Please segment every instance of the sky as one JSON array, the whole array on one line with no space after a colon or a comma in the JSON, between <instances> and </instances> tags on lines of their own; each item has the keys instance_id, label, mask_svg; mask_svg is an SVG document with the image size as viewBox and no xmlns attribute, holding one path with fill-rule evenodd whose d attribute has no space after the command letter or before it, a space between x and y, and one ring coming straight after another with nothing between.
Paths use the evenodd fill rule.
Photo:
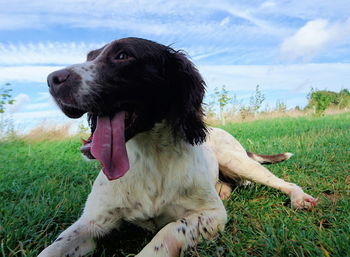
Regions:
<instances>
[{"instance_id":1,"label":"sky","mask_svg":"<svg viewBox=\"0 0 350 257\"><path fill-rule=\"evenodd\" d=\"M24 131L43 121L53 124L68 120L55 105L47 90L46 77L50 72L85 60L86 53L113 40L129 36L145 38L186 51L201 73L207 84L207 96L211 95L215 87L224 86L244 104L254 92L255 86L259 85L268 105L273 107L277 101L283 101L289 109L297 105L303 107L307 104L306 94L313 88L336 91L350 87L350 0L290 0L245 1L241 0L172 1L144 0L62 0L58 1L40 0L0 0L0 80L0 88L6 83L11 83L12 93L16 101L13 105L7 107L7 112L15 122L17 128Z\"/></svg>"}]
</instances>

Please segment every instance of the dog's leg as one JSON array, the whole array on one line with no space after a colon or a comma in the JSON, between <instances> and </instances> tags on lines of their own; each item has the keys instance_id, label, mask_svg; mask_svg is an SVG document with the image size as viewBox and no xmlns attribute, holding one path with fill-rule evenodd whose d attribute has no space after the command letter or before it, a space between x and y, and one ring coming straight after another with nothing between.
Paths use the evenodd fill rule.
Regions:
<instances>
[{"instance_id":1,"label":"dog's leg","mask_svg":"<svg viewBox=\"0 0 350 257\"><path fill-rule=\"evenodd\" d=\"M218 160L220 169L223 175L233 179L237 179L237 177L249 180L278 189L290 196L291 202L293 208L311 208L317 204L317 199L303 192L301 188L295 184L287 182L277 177L256 161L248 157L247 153L237 140L228 133L220 129L213 129L207 142L214 152Z\"/></svg>"},{"instance_id":2,"label":"dog's leg","mask_svg":"<svg viewBox=\"0 0 350 257\"><path fill-rule=\"evenodd\" d=\"M115 228L118 228L121 220L121 208L116 207L117 202L109 192L111 191L110 186L106 181L106 178L100 174L96 180L86 203L83 214L76 222L60 234L56 240L52 244L42 251L38 257L60 257L65 256L73 257L82 256L94 250L95 246L94 239L103 236Z\"/></svg>"},{"instance_id":3,"label":"dog's leg","mask_svg":"<svg viewBox=\"0 0 350 257\"><path fill-rule=\"evenodd\" d=\"M184 251L189 248L194 246L203 239L209 239L215 237L219 231L223 231L227 217L224 207L217 209L205 210L194 213L175 222L169 223L159 231L149 244L148 243L136 257L172 257L183 256Z\"/></svg>"},{"instance_id":4,"label":"dog's leg","mask_svg":"<svg viewBox=\"0 0 350 257\"><path fill-rule=\"evenodd\" d=\"M50 246L46 248L40 253L38 257L50 257L73 256L82 256L87 253L93 250L95 246L94 244L93 237L92 229L90 228L88 223L81 220L78 220L72 225L67 229L59 235L59 236Z\"/></svg>"},{"instance_id":5,"label":"dog's leg","mask_svg":"<svg viewBox=\"0 0 350 257\"><path fill-rule=\"evenodd\" d=\"M291 203L293 208L311 208L317 204L317 199L303 192L302 188L295 184L287 182L277 177L273 174L267 169L260 164L246 156L236 154L228 160L221 160L220 165L220 169L224 175L230 177L230 175L234 174L234 177L239 176L245 179L278 189L287 194L291 199Z\"/></svg>"},{"instance_id":6,"label":"dog's leg","mask_svg":"<svg viewBox=\"0 0 350 257\"><path fill-rule=\"evenodd\" d=\"M49 246L40 253L38 257L56 257L67 256L71 257L82 256L94 250L95 247L94 238L96 238L104 235L114 228L118 227L118 222L116 222L115 217L112 218L112 210L109 212L111 215L99 215L95 218L90 217L88 218L83 216L72 225L60 234L56 240Z\"/></svg>"}]
</instances>

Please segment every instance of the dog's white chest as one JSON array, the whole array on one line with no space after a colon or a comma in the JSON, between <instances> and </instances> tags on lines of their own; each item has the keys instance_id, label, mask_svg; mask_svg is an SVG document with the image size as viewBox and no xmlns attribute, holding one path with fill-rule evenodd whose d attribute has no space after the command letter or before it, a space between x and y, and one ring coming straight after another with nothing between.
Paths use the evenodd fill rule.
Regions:
<instances>
[{"instance_id":1,"label":"dog's white chest","mask_svg":"<svg viewBox=\"0 0 350 257\"><path fill-rule=\"evenodd\" d=\"M122 205L128 209L125 219L152 230L156 230L168 223L181 217L186 212L186 208L180 205L179 202L186 192L186 188L191 188L193 184L193 178L181 179L184 175L179 172L173 171L170 162L161 169L150 162L146 164L141 161L135 166L136 170L140 170L139 165L143 167L143 175L135 173L125 179L131 179L134 183L121 183L127 191ZM134 169L129 172L133 173Z\"/></svg>"},{"instance_id":2,"label":"dog's white chest","mask_svg":"<svg viewBox=\"0 0 350 257\"><path fill-rule=\"evenodd\" d=\"M198 188L205 188L210 184L214 184L216 180L217 168L217 163L212 160L212 155L206 146L189 147L190 150L184 149L171 152L159 151L159 149L147 147L147 152L134 146L128 149L128 154L130 162L130 169L123 178L113 181L108 181L101 171L95 182L90 197L97 198L89 202L94 202L107 208L106 212L118 208L119 214L123 219L151 230L157 230L170 222L178 219L188 214L193 210L194 206L184 204L190 199L194 199L206 201L205 193L198 191ZM131 149L139 149L135 152Z\"/></svg>"},{"instance_id":3,"label":"dog's white chest","mask_svg":"<svg viewBox=\"0 0 350 257\"><path fill-rule=\"evenodd\" d=\"M165 198L159 197L154 201L150 198L144 197L143 199L139 199L133 207L127 209L126 214L128 215L124 215L124 219L128 221L136 224L149 230L154 231L158 230L162 227L168 223L176 220L183 216L188 210L182 206L175 204L167 203Z\"/></svg>"}]
</instances>

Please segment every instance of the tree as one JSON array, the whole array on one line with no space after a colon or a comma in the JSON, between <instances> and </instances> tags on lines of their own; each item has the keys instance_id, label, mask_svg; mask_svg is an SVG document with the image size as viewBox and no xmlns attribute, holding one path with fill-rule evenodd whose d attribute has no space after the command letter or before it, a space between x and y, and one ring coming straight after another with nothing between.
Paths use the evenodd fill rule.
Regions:
<instances>
[{"instance_id":1,"label":"tree","mask_svg":"<svg viewBox=\"0 0 350 257\"><path fill-rule=\"evenodd\" d=\"M5 138L5 136L9 136L14 135L14 128L13 121L10 117L6 117L4 111L5 113L5 108L7 104L12 104L15 102L14 101L11 94L12 89L8 88L10 85L10 83L6 83L4 86L0 87L0 139Z\"/></svg>"},{"instance_id":2,"label":"tree","mask_svg":"<svg viewBox=\"0 0 350 257\"><path fill-rule=\"evenodd\" d=\"M277 100L275 109L277 112L284 113L286 112L287 108L286 104L282 101L281 100Z\"/></svg>"},{"instance_id":3,"label":"tree","mask_svg":"<svg viewBox=\"0 0 350 257\"><path fill-rule=\"evenodd\" d=\"M251 109L255 115L260 108L261 108L262 104L263 103L265 99L265 95L263 94L262 93L259 87L259 85L257 85L255 90L255 94L254 95L250 97L250 105Z\"/></svg>"},{"instance_id":4,"label":"tree","mask_svg":"<svg viewBox=\"0 0 350 257\"><path fill-rule=\"evenodd\" d=\"M312 88L309 94L308 95L308 101L309 99L308 107L310 107L314 108L315 114L320 116L324 114L325 110L332 104L337 105L338 104L338 100L337 95L335 92L322 90L322 91Z\"/></svg>"},{"instance_id":5,"label":"tree","mask_svg":"<svg viewBox=\"0 0 350 257\"><path fill-rule=\"evenodd\" d=\"M350 106L350 91L347 89L342 89L338 94L338 108L341 109L345 108Z\"/></svg>"},{"instance_id":6,"label":"tree","mask_svg":"<svg viewBox=\"0 0 350 257\"><path fill-rule=\"evenodd\" d=\"M207 100L209 100L203 104L204 108L205 114L207 117L215 117L216 115L215 109L216 103L216 96L217 95L211 94L207 96Z\"/></svg>"},{"instance_id":7,"label":"tree","mask_svg":"<svg viewBox=\"0 0 350 257\"><path fill-rule=\"evenodd\" d=\"M350 107L350 93L349 89L343 89L338 92L340 93L332 92L334 91L323 90L319 90L312 88L311 88L310 92L307 97L309 101L308 100L308 104L306 108L313 108L315 112L316 115L323 115L326 109L330 107L335 107L339 109L342 109Z\"/></svg>"},{"instance_id":8,"label":"tree","mask_svg":"<svg viewBox=\"0 0 350 257\"><path fill-rule=\"evenodd\" d=\"M220 118L222 125L226 125L224 113L226 105L230 102L231 98L228 94L228 92L225 87L225 85L223 85L221 89L220 89L216 87L214 91L217 100L219 104L220 110Z\"/></svg>"},{"instance_id":9,"label":"tree","mask_svg":"<svg viewBox=\"0 0 350 257\"><path fill-rule=\"evenodd\" d=\"M0 113L4 113L5 109L5 105L8 104L13 104L14 100L12 99L12 95L9 93L13 90L9 88L5 88L10 86L10 83L6 83L3 87L0 88Z\"/></svg>"}]
</instances>

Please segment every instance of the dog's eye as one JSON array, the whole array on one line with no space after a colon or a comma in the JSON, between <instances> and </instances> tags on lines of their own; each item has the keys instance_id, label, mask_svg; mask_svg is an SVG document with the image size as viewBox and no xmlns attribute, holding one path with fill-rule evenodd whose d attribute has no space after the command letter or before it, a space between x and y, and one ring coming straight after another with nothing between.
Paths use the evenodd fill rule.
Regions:
<instances>
[{"instance_id":1,"label":"dog's eye","mask_svg":"<svg viewBox=\"0 0 350 257\"><path fill-rule=\"evenodd\" d=\"M129 56L124 52L120 52L115 58L117 60L124 60L128 59Z\"/></svg>"}]
</instances>

